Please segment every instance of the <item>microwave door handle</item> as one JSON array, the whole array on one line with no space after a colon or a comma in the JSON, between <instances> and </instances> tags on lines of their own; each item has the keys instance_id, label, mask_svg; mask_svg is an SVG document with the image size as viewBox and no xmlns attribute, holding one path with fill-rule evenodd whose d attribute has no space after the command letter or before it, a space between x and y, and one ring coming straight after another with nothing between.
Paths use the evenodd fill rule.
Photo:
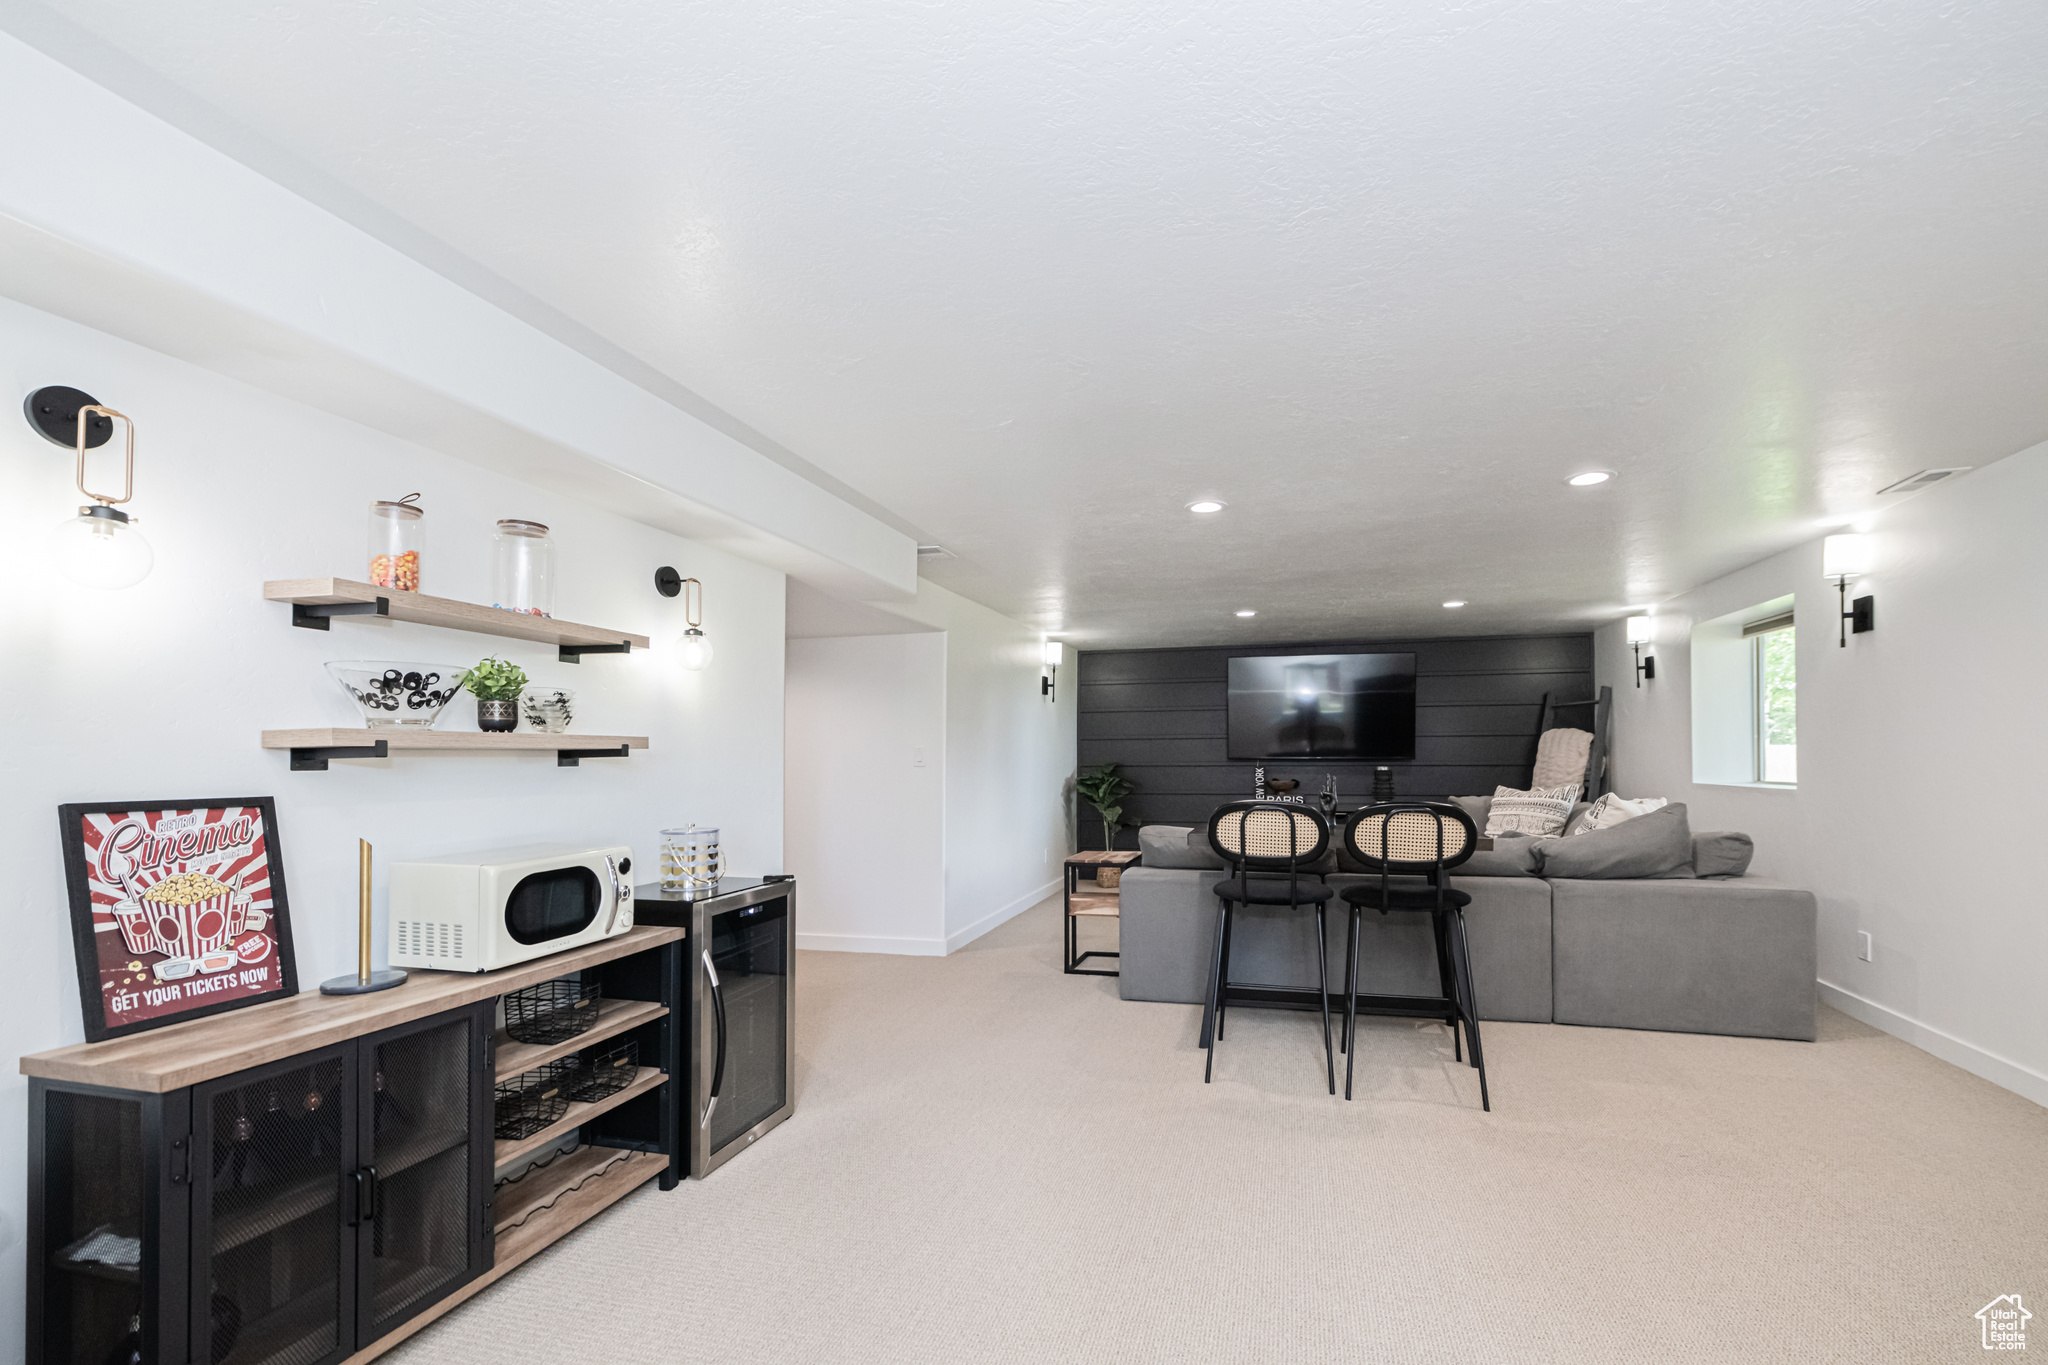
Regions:
<instances>
[{"instance_id":1,"label":"microwave door handle","mask_svg":"<svg viewBox=\"0 0 2048 1365\"><path fill-rule=\"evenodd\" d=\"M709 950L702 951L702 960L709 982L716 1023L716 1056L708 1103L700 1123L700 1128L706 1128L717 1106L725 1070L727 1049L727 1021L721 986Z\"/></svg>"},{"instance_id":2,"label":"microwave door handle","mask_svg":"<svg viewBox=\"0 0 2048 1365\"><path fill-rule=\"evenodd\" d=\"M616 927L619 909L625 897L620 884L617 860L608 854L605 859L612 894L604 934L608 937Z\"/></svg>"}]
</instances>

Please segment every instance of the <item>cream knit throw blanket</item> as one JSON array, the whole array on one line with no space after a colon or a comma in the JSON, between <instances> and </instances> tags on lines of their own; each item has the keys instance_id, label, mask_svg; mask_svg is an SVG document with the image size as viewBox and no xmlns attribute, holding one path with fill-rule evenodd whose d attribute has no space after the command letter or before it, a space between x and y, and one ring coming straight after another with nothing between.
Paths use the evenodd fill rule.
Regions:
<instances>
[{"instance_id":1,"label":"cream knit throw blanket","mask_svg":"<svg viewBox=\"0 0 2048 1365\"><path fill-rule=\"evenodd\" d=\"M1533 775L1530 784L1532 789L1554 788L1568 785L1579 786L1585 782L1593 734L1579 729L1552 729L1542 733L1539 740Z\"/></svg>"}]
</instances>

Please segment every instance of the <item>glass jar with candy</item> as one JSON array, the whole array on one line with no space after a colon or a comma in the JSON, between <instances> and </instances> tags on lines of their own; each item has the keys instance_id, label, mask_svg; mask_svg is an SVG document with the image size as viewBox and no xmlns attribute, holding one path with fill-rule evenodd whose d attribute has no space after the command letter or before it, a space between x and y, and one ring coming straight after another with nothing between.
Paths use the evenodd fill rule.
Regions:
<instances>
[{"instance_id":1,"label":"glass jar with candy","mask_svg":"<svg viewBox=\"0 0 2048 1365\"><path fill-rule=\"evenodd\" d=\"M414 493L396 501L379 501L371 503L369 521L369 583L378 587L413 592L421 591L420 563L424 544L423 509L416 504L420 494Z\"/></svg>"}]
</instances>

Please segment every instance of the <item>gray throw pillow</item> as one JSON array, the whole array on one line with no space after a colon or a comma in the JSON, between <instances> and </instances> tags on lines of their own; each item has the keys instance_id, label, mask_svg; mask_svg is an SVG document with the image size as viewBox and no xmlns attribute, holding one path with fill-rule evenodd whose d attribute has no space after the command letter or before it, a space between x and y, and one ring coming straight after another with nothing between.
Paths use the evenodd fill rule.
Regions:
<instances>
[{"instance_id":1,"label":"gray throw pillow","mask_svg":"<svg viewBox=\"0 0 2048 1365\"><path fill-rule=\"evenodd\" d=\"M1497 877L1537 877L1540 860L1538 849L1539 840L1519 835L1495 836L1493 850L1476 850L1469 859L1451 870L1452 876Z\"/></svg>"},{"instance_id":2,"label":"gray throw pillow","mask_svg":"<svg viewBox=\"0 0 2048 1365\"><path fill-rule=\"evenodd\" d=\"M1704 832L1693 835L1693 860L1695 875L1702 878L1742 877L1746 872L1753 857L1753 841L1748 834L1737 832Z\"/></svg>"},{"instance_id":3,"label":"gray throw pillow","mask_svg":"<svg viewBox=\"0 0 2048 1365\"><path fill-rule=\"evenodd\" d=\"M1142 866L1153 868L1214 870L1223 868L1223 862L1208 845L1205 829L1170 825L1147 825L1139 829L1139 846Z\"/></svg>"},{"instance_id":4,"label":"gray throw pillow","mask_svg":"<svg viewBox=\"0 0 2048 1365\"><path fill-rule=\"evenodd\" d=\"M1614 827L1571 836L1538 840L1541 876L1551 879L1640 879L1693 877L1693 847L1686 806L1676 802L1648 815L1641 816Z\"/></svg>"}]
</instances>

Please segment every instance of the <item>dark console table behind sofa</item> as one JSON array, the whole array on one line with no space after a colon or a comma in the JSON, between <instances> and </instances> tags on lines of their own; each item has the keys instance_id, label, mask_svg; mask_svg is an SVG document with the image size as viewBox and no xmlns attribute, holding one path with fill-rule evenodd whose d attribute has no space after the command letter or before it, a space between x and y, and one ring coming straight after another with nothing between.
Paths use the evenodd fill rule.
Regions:
<instances>
[{"instance_id":1,"label":"dark console table behind sofa","mask_svg":"<svg viewBox=\"0 0 2048 1365\"><path fill-rule=\"evenodd\" d=\"M166 1365L223 1360L321 1365L370 1360L651 1179L671 1189L683 1174L688 1149L665 1091L679 1070L683 928L643 926L615 939L492 974L416 973L403 987L371 995L328 997L312 993L99 1044L80 1044L21 1059L30 1087L27 1357L32 1365L105 1365L139 1329L141 1358ZM635 1041L641 1070L621 1091L569 1109L558 1122L520 1139L493 1140L494 1083L602 1041L608 1046ZM515 1043L493 1029L499 995L578 971L599 977L604 997L595 1027L561 1044Z\"/></svg>"}]
</instances>

